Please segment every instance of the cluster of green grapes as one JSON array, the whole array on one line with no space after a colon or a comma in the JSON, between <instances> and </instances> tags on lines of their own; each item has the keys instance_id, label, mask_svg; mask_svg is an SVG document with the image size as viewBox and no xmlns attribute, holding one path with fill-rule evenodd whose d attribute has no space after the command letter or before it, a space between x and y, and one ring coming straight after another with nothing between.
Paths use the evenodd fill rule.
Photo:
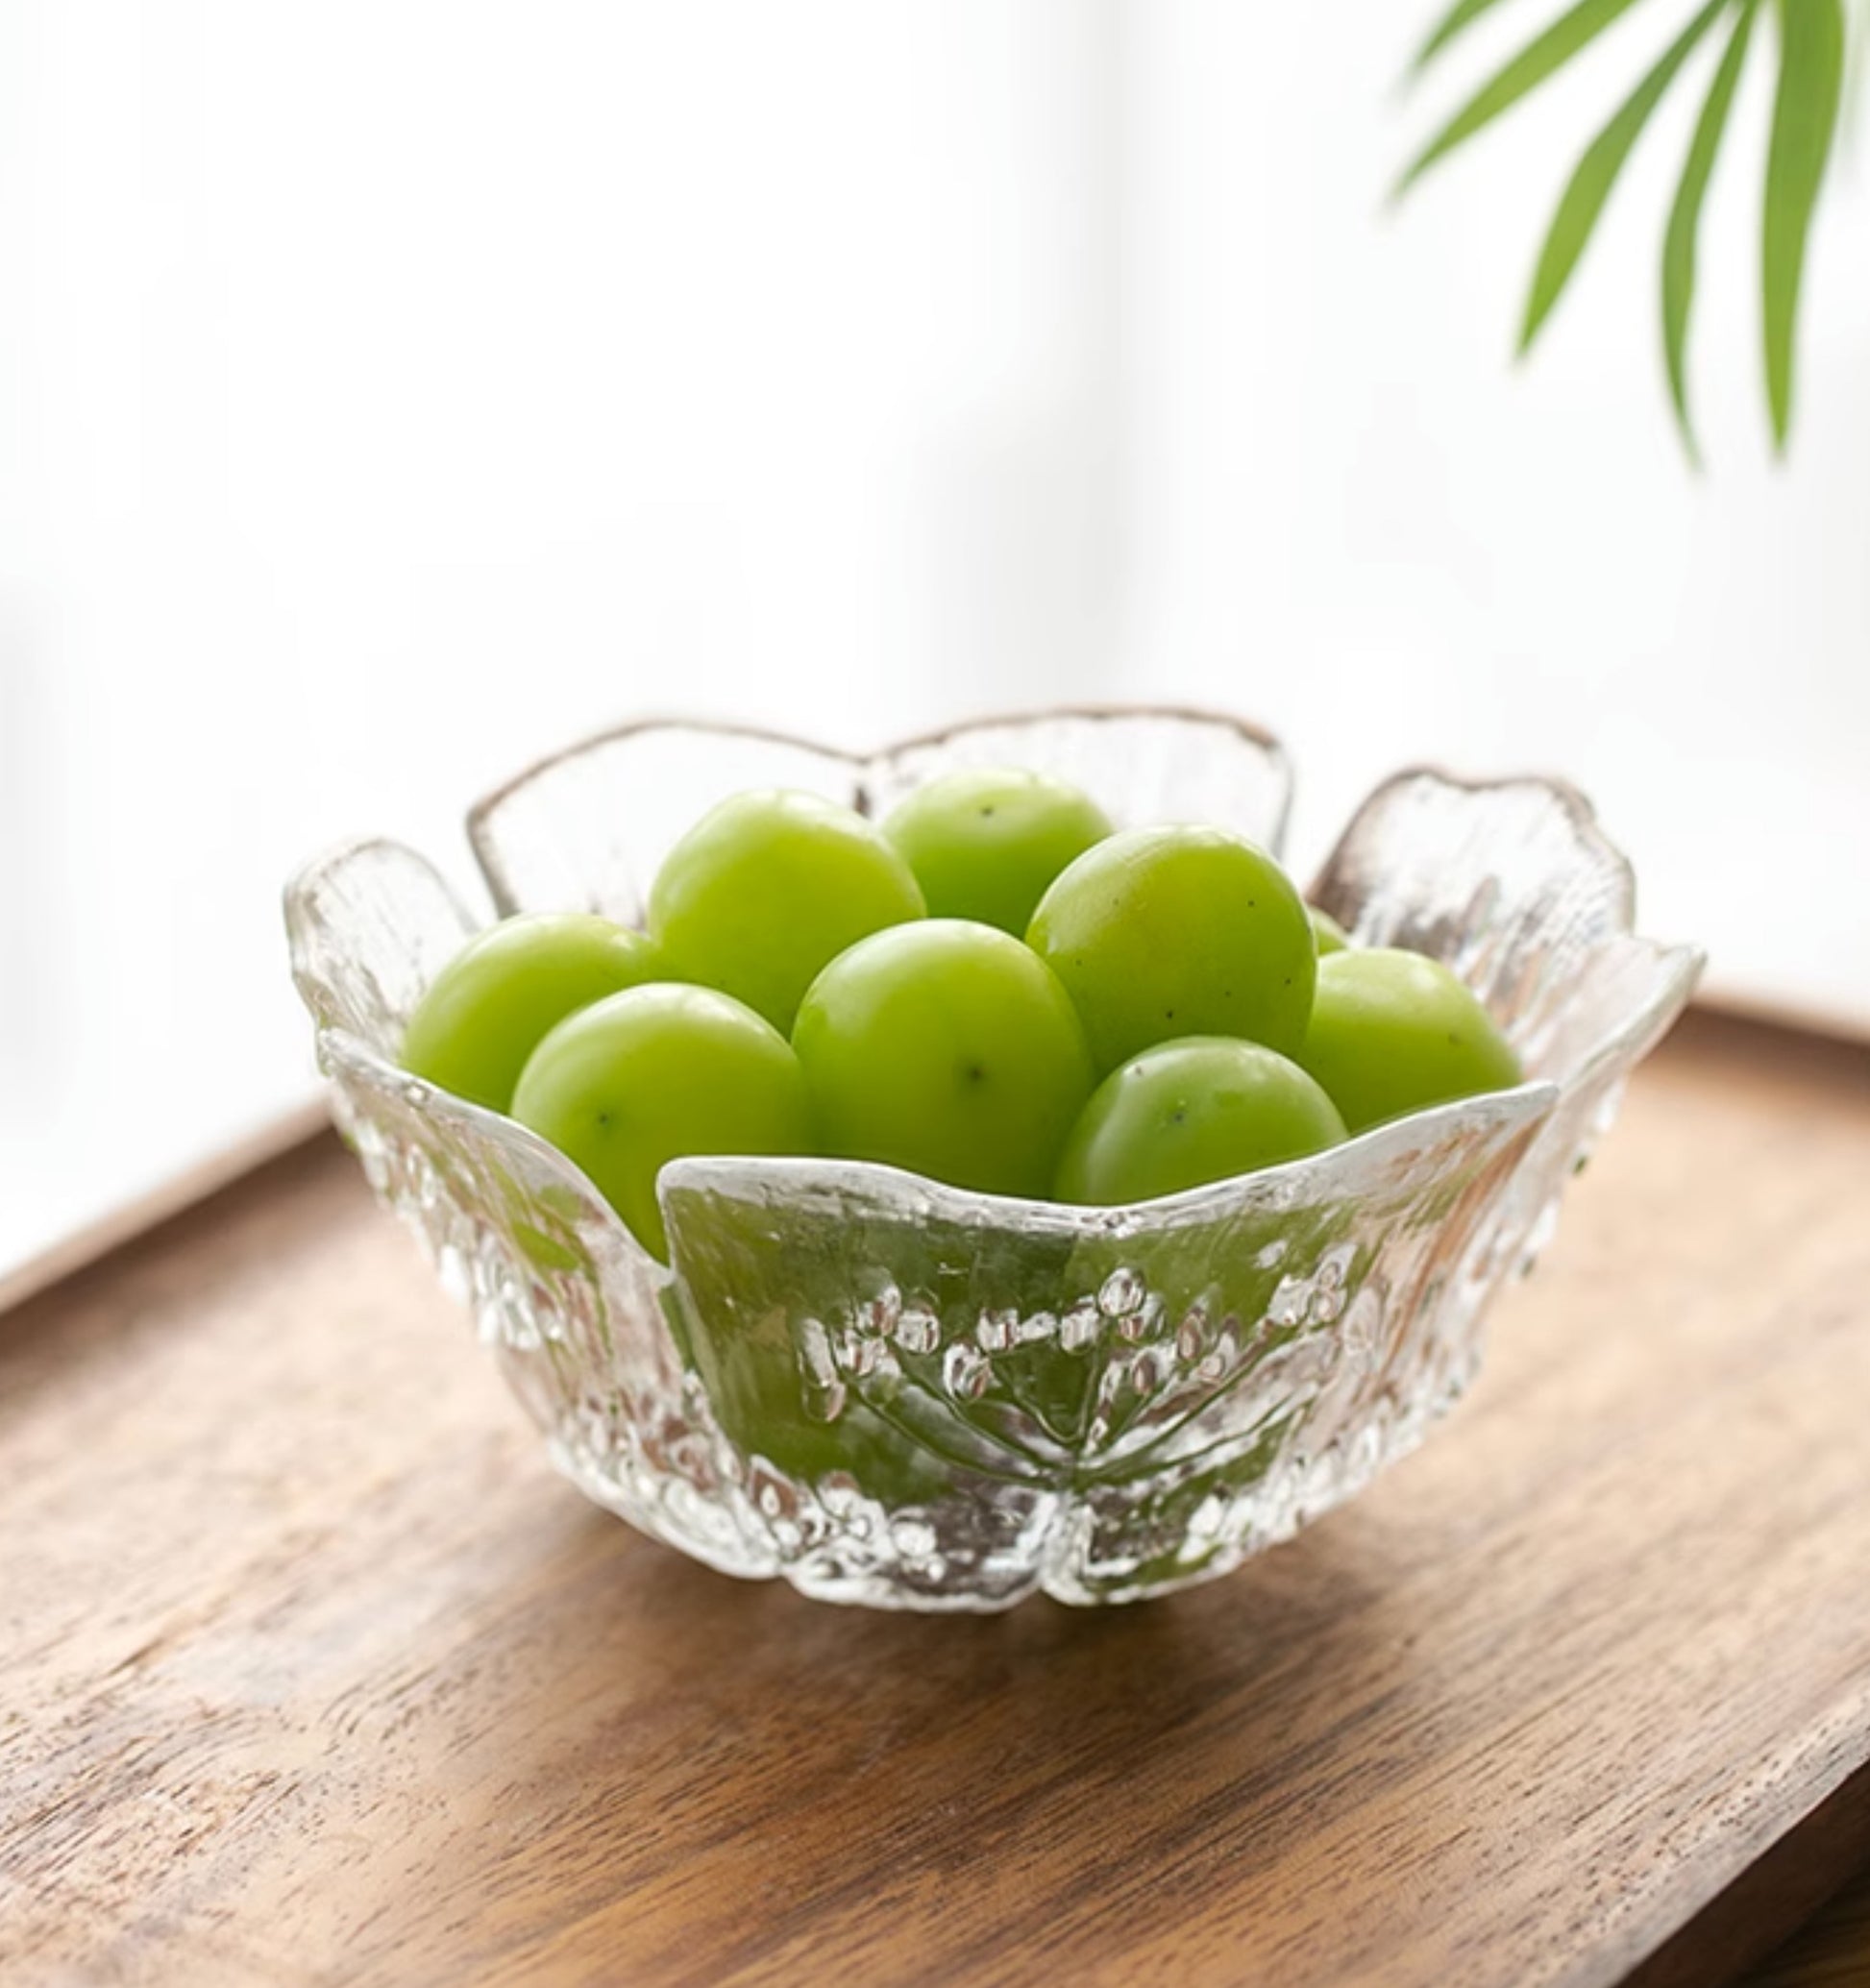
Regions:
<instances>
[{"instance_id":1,"label":"cluster of green grapes","mask_svg":"<svg viewBox=\"0 0 1870 1988\"><path fill-rule=\"evenodd\" d=\"M590 915L518 916L482 932L440 973L408 1023L402 1057L411 1072L526 1124L570 1156L658 1258L668 1250L654 1186L661 1166L677 1156L819 1154L882 1162L967 1189L1095 1205L1135 1203L1306 1156L1398 1115L1520 1081L1515 1056L1475 996L1441 964L1407 951L1353 947L1262 848L1219 828L1175 824L1118 832L1087 795L1023 769L960 771L922 786L880 824L808 794L767 790L737 795L711 811L672 849L652 888L646 933Z\"/></svg>"}]
</instances>

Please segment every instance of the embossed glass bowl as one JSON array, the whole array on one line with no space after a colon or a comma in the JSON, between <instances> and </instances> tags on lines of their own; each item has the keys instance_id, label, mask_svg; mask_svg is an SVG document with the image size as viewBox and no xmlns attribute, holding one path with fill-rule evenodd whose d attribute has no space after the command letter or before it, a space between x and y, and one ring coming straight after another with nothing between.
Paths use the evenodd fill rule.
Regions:
<instances>
[{"instance_id":1,"label":"embossed glass bowl","mask_svg":"<svg viewBox=\"0 0 1870 1988\"><path fill-rule=\"evenodd\" d=\"M1417 770L1379 787L1346 828L1312 895L1363 944L1401 944L1445 959L1481 995L1520 1051L1529 1082L1374 1130L1317 1157L1129 1210L1085 1210L960 1191L878 1165L810 1159L704 1159L674 1163L661 1177L672 1267L650 1258L572 1163L518 1124L441 1092L397 1068L404 1020L476 923L424 858L386 841L356 844L308 868L286 893L293 966L343 1128L379 1195L421 1233L567 1477L598 1503L709 1565L836 1601L915 1608L1001 1609L1038 1588L1073 1605L1140 1599L1216 1576L1348 1497L1419 1440L1474 1376L1488 1300L1544 1240L1563 1184L1611 1117L1624 1079L1686 1001L1701 957L1634 937L1632 874L1574 791L1536 778L1474 785ZM598 738L526 773L472 811L470 837L499 911L586 908L634 922L661 855L709 805L747 786L804 787L880 815L919 782L960 764L1016 763L1057 773L1090 791L1119 823L1184 820L1225 824L1277 850L1291 784L1278 744L1243 724L1168 710L985 722L862 758L739 729L648 724Z\"/></svg>"}]
</instances>

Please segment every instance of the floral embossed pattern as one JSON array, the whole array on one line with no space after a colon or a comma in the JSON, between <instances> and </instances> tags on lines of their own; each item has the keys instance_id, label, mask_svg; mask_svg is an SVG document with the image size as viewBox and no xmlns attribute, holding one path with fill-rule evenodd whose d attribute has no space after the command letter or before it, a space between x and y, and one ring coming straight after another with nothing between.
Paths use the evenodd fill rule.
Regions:
<instances>
[{"instance_id":1,"label":"floral embossed pattern","mask_svg":"<svg viewBox=\"0 0 1870 1988\"><path fill-rule=\"evenodd\" d=\"M1545 1241L1564 1182L1611 1119L1623 1080L1686 1001L1700 955L1635 937L1631 873L1574 792L1538 779L1470 786L1424 770L1386 782L1347 827L1312 895L1364 944L1403 944L1443 958L1481 994L1522 1055L1527 1083L1380 1128L1315 1158L1129 1210L1080 1209L971 1194L874 1165L809 1159L683 1160L661 1176L672 1267L651 1260L571 1163L519 1125L440 1092L397 1067L404 1019L475 922L427 861L387 842L359 843L308 869L286 894L293 963L339 1118L378 1194L416 1228L571 1481L652 1535L739 1576L778 1576L826 1600L920 1608L1000 1608L1040 1588L1071 1604L1137 1599L1214 1577L1341 1501L1418 1442L1474 1375L1486 1302ZM800 786L879 814L920 781L960 764L1018 763L1058 773L1091 792L1117 822L1206 820L1279 847L1291 786L1283 752L1252 727L1189 713L1144 711L997 720L862 759L737 729L652 724L603 736L529 772L473 811L469 833L499 910L589 908L633 921L659 859L686 825L729 792L755 785Z\"/></svg>"}]
</instances>

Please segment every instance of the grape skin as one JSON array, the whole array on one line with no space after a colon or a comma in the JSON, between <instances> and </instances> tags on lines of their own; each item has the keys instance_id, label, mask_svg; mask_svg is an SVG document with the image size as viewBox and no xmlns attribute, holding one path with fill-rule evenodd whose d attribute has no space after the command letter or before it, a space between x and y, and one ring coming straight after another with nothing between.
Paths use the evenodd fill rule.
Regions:
<instances>
[{"instance_id":1,"label":"grape skin","mask_svg":"<svg viewBox=\"0 0 1870 1988\"><path fill-rule=\"evenodd\" d=\"M1062 781L1020 768L963 769L930 781L904 799L884 822L884 833L905 857L923 889L930 917L972 919L1022 938L1044 891L1071 861L1112 832L1112 824L1089 796Z\"/></svg>"},{"instance_id":2,"label":"grape skin","mask_svg":"<svg viewBox=\"0 0 1870 1988\"><path fill-rule=\"evenodd\" d=\"M666 976L666 970L645 935L589 914L543 914L511 918L478 934L449 962L427 991L406 1024L400 1055L405 1068L455 1095L496 1111L507 1112L520 1072L540 1040L565 1017L610 994Z\"/></svg>"},{"instance_id":3,"label":"grape skin","mask_svg":"<svg viewBox=\"0 0 1870 1988\"><path fill-rule=\"evenodd\" d=\"M1080 856L1051 884L1034 916L1027 942L1059 973L1084 1022L1100 1073L1157 1043L1193 1035L1238 1036L1291 1054L1304 1038L1317 966L1316 941L1303 900L1273 858L1244 840L1213 827L1170 826L1119 832Z\"/></svg>"},{"instance_id":4,"label":"grape skin","mask_svg":"<svg viewBox=\"0 0 1870 1988\"><path fill-rule=\"evenodd\" d=\"M1426 956L1396 948L1362 948L1333 954L1320 961L1313 1015L1296 1059L1327 1090L1352 1132L1442 1103L1517 1085L1523 1078L1516 1055L1477 996L1443 964Z\"/></svg>"},{"instance_id":5,"label":"grape skin","mask_svg":"<svg viewBox=\"0 0 1870 1988\"><path fill-rule=\"evenodd\" d=\"M898 1166L957 1186L1014 1195L1045 1196L1064 1140L1092 1088L1093 1073L1082 1027L1064 990L1044 963L1019 941L993 927L961 920L931 920L873 934L830 963L800 1006L794 1041L810 1090L816 1129L826 1152Z\"/></svg>"},{"instance_id":6,"label":"grape skin","mask_svg":"<svg viewBox=\"0 0 1870 1988\"><path fill-rule=\"evenodd\" d=\"M793 1155L810 1153L814 1143L803 1074L789 1043L763 1018L724 992L663 982L627 990L582 1010L551 1031L529 1060L514 1095L512 1115L578 1165L649 1252L666 1263L669 1247L655 1188L660 1169L672 1159L700 1155Z\"/></svg>"},{"instance_id":7,"label":"grape skin","mask_svg":"<svg viewBox=\"0 0 1870 1988\"><path fill-rule=\"evenodd\" d=\"M757 790L731 797L701 819L669 853L652 886L649 910L650 932L680 977L719 988L749 1004L783 1032L790 1029L799 1002L818 971L846 947L873 931L924 916L923 896L906 861L874 825L854 812L811 795L781 790Z\"/></svg>"},{"instance_id":8,"label":"grape skin","mask_svg":"<svg viewBox=\"0 0 1870 1988\"><path fill-rule=\"evenodd\" d=\"M1119 1068L1095 1091L1068 1141L1055 1185L1058 1200L1082 1204L1114 1205L1141 1202L1307 1156L1344 1140L1347 1131L1338 1111L1320 1086L1291 1060L1267 1047L1236 1039L1204 1037L1159 1043Z\"/></svg>"}]
</instances>

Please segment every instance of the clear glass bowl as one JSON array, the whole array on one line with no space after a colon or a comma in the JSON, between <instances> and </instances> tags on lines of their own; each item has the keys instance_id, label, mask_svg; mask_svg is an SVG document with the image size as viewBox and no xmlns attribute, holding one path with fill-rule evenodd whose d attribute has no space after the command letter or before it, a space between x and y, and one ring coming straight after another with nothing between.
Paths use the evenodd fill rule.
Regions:
<instances>
[{"instance_id":1,"label":"clear glass bowl","mask_svg":"<svg viewBox=\"0 0 1870 1988\"><path fill-rule=\"evenodd\" d=\"M1416 770L1384 783L1351 821L1312 895L1363 944L1401 944L1443 958L1481 994L1524 1059L1525 1085L1381 1127L1316 1158L1129 1210L1075 1209L955 1190L882 1166L814 1159L703 1159L670 1165L661 1180L673 1267L650 1258L572 1163L518 1124L438 1092L396 1065L406 1017L476 923L428 861L391 842L357 843L307 869L285 897L295 979L315 1024L337 1119L380 1197L417 1229L572 1482L647 1533L729 1574L784 1578L809 1595L885 1608L1002 1609L1039 1588L1072 1605L1136 1600L1215 1577L1350 1496L1421 1438L1474 1377L1487 1301L1546 1239L1563 1184L1611 1118L1625 1077L1685 1005L1701 955L1634 937L1632 873L1573 790L1540 778L1474 785ZM527 772L472 811L469 834L499 911L588 908L632 922L665 849L714 801L750 785L804 787L880 815L917 783L959 764L1010 762L1055 772L1090 790L1119 823L1181 820L1223 823L1277 850L1289 807L1290 769L1274 740L1227 719L1151 710L993 720L859 758L744 729L652 723L595 739Z\"/></svg>"}]
</instances>

